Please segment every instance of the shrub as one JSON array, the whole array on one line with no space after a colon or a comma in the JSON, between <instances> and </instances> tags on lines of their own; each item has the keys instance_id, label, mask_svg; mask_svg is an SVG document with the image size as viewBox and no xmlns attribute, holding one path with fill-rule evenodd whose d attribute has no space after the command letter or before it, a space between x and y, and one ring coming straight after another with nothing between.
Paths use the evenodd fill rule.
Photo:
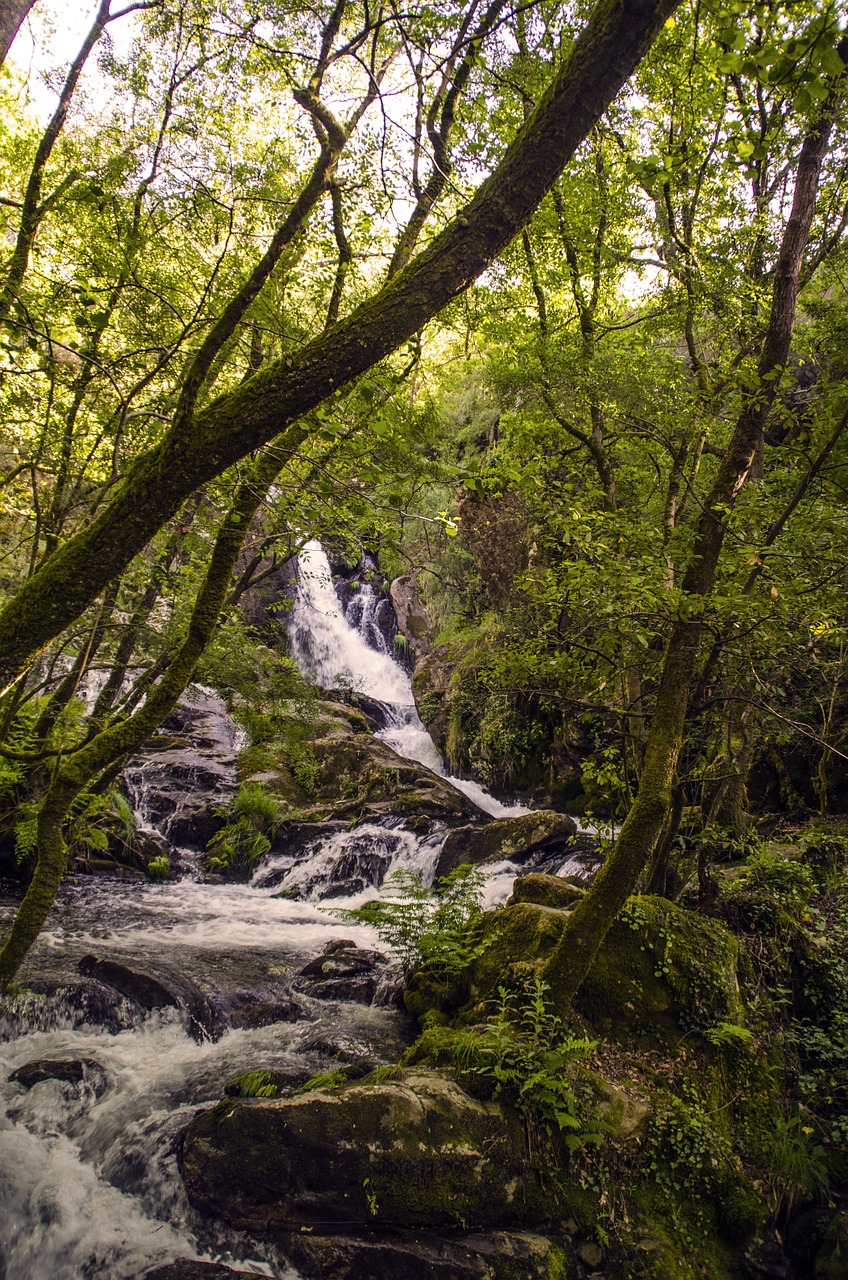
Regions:
<instances>
[{"instance_id":1,"label":"shrub","mask_svg":"<svg viewBox=\"0 0 848 1280\"><path fill-rule=\"evenodd\" d=\"M384 883L383 892L391 895L352 910L333 913L354 921L370 924L398 957L406 974L421 967L441 978L449 979L459 975L481 954L487 943L481 942L475 927L482 915L481 899L485 878L478 868L462 864L440 880L437 889L424 887L419 875L403 870L394 872Z\"/></svg>"},{"instance_id":2,"label":"shrub","mask_svg":"<svg viewBox=\"0 0 848 1280\"><path fill-rule=\"evenodd\" d=\"M148 876L151 881L162 882L166 881L170 878L171 868L171 863L169 857L165 855L160 855L152 859L148 864L146 870Z\"/></svg>"},{"instance_id":3,"label":"shrub","mask_svg":"<svg viewBox=\"0 0 848 1280\"><path fill-rule=\"evenodd\" d=\"M271 847L270 837L275 833L280 820L279 807L276 800L261 785L248 783L241 787L230 802L219 807L218 812L228 820L207 844L209 870L248 875L259 860Z\"/></svg>"}]
</instances>

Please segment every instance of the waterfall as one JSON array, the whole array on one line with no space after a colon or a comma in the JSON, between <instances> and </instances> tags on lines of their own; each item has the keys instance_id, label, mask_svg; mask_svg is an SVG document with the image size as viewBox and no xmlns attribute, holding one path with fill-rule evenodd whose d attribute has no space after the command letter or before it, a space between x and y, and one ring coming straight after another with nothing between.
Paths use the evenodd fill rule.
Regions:
<instances>
[{"instance_id":1,"label":"waterfall","mask_svg":"<svg viewBox=\"0 0 848 1280\"><path fill-rule=\"evenodd\" d=\"M437 749L416 710L409 673L392 657L382 633L374 621L377 598L370 584L364 583L345 615L334 588L329 562L319 540L308 541L300 553L298 587L291 619L290 633L294 656L301 670L313 676L323 688L346 688L379 701L385 708L385 725L376 735L404 758L420 763L469 797L479 808L493 817L516 816L530 811L520 804L505 805L493 797L480 784L449 775Z\"/></svg>"}]
</instances>

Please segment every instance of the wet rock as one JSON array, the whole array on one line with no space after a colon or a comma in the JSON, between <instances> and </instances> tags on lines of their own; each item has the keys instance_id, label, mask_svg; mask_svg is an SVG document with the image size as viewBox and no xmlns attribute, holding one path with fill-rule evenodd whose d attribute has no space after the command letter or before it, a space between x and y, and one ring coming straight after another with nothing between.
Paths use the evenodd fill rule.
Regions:
<instances>
[{"instance_id":1,"label":"wet rock","mask_svg":"<svg viewBox=\"0 0 848 1280\"><path fill-rule=\"evenodd\" d=\"M292 1236L286 1247L292 1260L307 1280L503 1280L520 1276L522 1280L565 1280L570 1274L571 1243L534 1234L500 1232L488 1234L467 1234L445 1237L433 1235L394 1234L387 1237L316 1236L312 1234Z\"/></svg>"},{"instance_id":2,"label":"wet rock","mask_svg":"<svg viewBox=\"0 0 848 1280\"><path fill-rule=\"evenodd\" d=\"M513 905L519 902L529 902L559 909L567 909L583 896L584 890L563 878L553 875L532 873L519 877L514 884L512 894L506 905Z\"/></svg>"},{"instance_id":3,"label":"wet rock","mask_svg":"<svg viewBox=\"0 0 848 1280\"><path fill-rule=\"evenodd\" d=\"M229 998L221 1017L228 1027L252 1029L283 1022L289 1023L299 1021L309 1016L302 1004L293 997L278 996L262 991L246 990L234 992Z\"/></svg>"},{"instance_id":4,"label":"wet rock","mask_svg":"<svg viewBox=\"0 0 848 1280\"><path fill-rule=\"evenodd\" d=\"M453 665L451 650L443 644L418 661L413 672L412 689L418 713L438 749L444 750L447 743L449 694Z\"/></svg>"},{"instance_id":5,"label":"wet rock","mask_svg":"<svg viewBox=\"0 0 848 1280\"><path fill-rule=\"evenodd\" d=\"M139 1280L263 1280L264 1273L259 1273L232 1269L221 1264L204 1262L197 1260L179 1260L143 1273Z\"/></svg>"},{"instance_id":6,"label":"wet rock","mask_svg":"<svg viewBox=\"0 0 848 1280\"><path fill-rule=\"evenodd\" d=\"M150 862L159 858L167 858L174 865L178 855L173 845L157 832L142 829L138 829L132 841L131 852L140 864L142 869L146 870Z\"/></svg>"},{"instance_id":7,"label":"wet rock","mask_svg":"<svg viewBox=\"0 0 848 1280\"><path fill-rule=\"evenodd\" d=\"M184 697L143 751L132 757L123 774L124 784L145 827L156 827L173 844L202 850L223 822L217 809L231 793L236 783L237 730L221 698L210 690L192 685Z\"/></svg>"},{"instance_id":8,"label":"wet rock","mask_svg":"<svg viewBox=\"0 0 848 1280\"><path fill-rule=\"evenodd\" d=\"M65 1083L74 1084L87 1083L97 1095L105 1089L105 1073L94 1059L37 1059L23 1065L13 1072L9 1077L10 1082L18 1083L27 1090L37 1084L47 1080L57 1080Z\"/></svg>"},{"instance_id":9,"label":"wet rock","mask_svg":"<svg viewBox=\"0 0 848 1280\"><path fill-rule=\"evenodd\" d=\"M423 658L430 651L430 638L432 634L432 625L420 597L418 586L418 572L396 578L390 585L389 594L399 630L407 640L410 650L415 659Z\"/></svg>"},{"instance_id":10,"label":"wet rock","mask_svg":"<svg viewBox=\"0 0 848 1280\"><path fill-rule=\"evenodd\" d=\"M316 1091L286 1100L231 1100L194 1117L184 1136L180 1162L190 1201L198 1208L243 1229L265 1233L329 1222L361 1228L452 1226L460 1221L471 1227L506 1229L541 1222L551 1215L553 1204L528 1161L519 1122L495 1103L470 1098L451 1080L436 1073L410 1073L405 1079L345 1087L337 1092Z\"/></svg>"},{"instance_id":11,"label":"wet rock","mask_svg":"<svg viewBox=\"0 0 848 1280\"><path fill-rule=\"evenodd\" d=\"M297 779L284 743L259 743L251 747L242 755L243 781L261 783L287 807L298 810L301 822L324 822L377 821L414 814L419 820L437 820L449 825L476 820L486 816L469 798L424 766L399 756L388 744L366 732L356 731L350 717L362 718L362 714L336 702L321 702L321 719L309 748L316 764L305 790L303 778ZM298 832L294 823L282 830L275 847L288 852L289 832Z\"/></svg>"},{"instance_id":12,"label":"wet rock","mask_svg":"<svg viewBox=\"0 0 848 1280\"><path fill-rule=\"evenodd\" d=\"M352 1001L367 1004L372 1003L380 983L380 970L387 965L387 958L380 953L360 948L351 940L334 940L327 945L321 955L310 961L298 972L297 989L315 998Z\"/></svg>"},{"instance_id":13,"label":"wet rock","mask_svg":"<svg viewBox=\"0 0 848 1280\"><path fill-rule=\"evenodd\" d=\"M502 818L479 826L460 827L449 832L441 851L436 870L437 878L446 875L457 866L464 863L477 865L510 859L519 863L538 851L566 849L576 834L576 824L569 816L551 810L542 810L519 816Z\"/></svg>"},{"instance_id":14,"label":"wet rock","mask_svg":"<svg viewBox=\"0 0 848 1280\"><path fill-rule=\"evenodd\" d=\"M142 1009L150 1011L167 1008L177 1008L186 1011L189 1031L196 1039L215 1038L221 1031L220 1022L215 1010L197 989L170 976L164 981L114 960L102 959L88 954L79 961L78 968L82 974L108 986Z\"/></svg>"}]
</instances>

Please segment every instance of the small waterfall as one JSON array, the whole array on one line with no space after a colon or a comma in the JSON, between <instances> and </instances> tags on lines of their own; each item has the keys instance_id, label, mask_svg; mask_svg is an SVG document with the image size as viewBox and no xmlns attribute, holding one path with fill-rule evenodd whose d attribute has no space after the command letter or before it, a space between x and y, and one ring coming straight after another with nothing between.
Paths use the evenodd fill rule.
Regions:
<instances>
[{"instance_id":1,"label":"small waterfall","mask_svg":"<svg viewBox=\"0 0 848 1280\"><path fill-rule=\"evenodd\" d=\"M385 725L376 735L403 757L424 765L471 799L479 808L493 817L516 816L530 811L520 804L504 805L493 797L480 784L449 775L441 757L416 710L410 676L391 655L380 629L374 624L375 598L371 585L363 584L346 617L337 597L328 560L319 540L307 542L299 556L299 582L289 631L297 664L324 688L347 688L381 702L385 708Z\"/></svg>"}]
</instances>

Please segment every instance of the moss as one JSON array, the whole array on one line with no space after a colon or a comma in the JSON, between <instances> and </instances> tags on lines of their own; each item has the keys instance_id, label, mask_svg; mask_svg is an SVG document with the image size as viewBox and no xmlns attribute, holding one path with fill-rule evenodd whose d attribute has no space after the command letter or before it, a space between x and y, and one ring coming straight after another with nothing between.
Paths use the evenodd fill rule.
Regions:
<instances>
[{"instance_id":1,"label":"moss","mask_svg":"<svg viewBox=\"0 0 848 1280\"><path fill-rule=\"evenodd\" d=\"M576 1004L596 1029L608 1031L670 1029L674 1030L716 1026L719 1022L745 1023L737 975L739 942L720 923L695 915L663 899L644 896L630 899L619 919L613 924L577 996Z\"/></svg>"},{"instance_id":2,"label":"moss","mask_svg":"<svg viewBox=\"0 0 848 1280\"><path fill-rule=\"evenodd\" d=\"M722 924L693 914L663 899L642 897L630 899L626 910L609 932L574 1003L596 1030L615 1033L625 1031L687 1031L697 1026L710 1027L722 1022L745 1023L737 976L738 942ZM492 942L473 966L471 995L477 1000L492 998L500 985L510 985L538 971L550 980L544 964L561 938L567 917L564 911L530 902L517 902L484 917L483 931ZM569 1013L555 984L551 994L560 1014Z\"/></svg>"},{"instance_id":3,"label":"moss","mask_svg":"<svg viewBox=\"0 0 848 1280\"><path fill-rule=\"evenodd\" d=\"M514 905L520 902L528 902L558 909L566 909L583 896L583 890L559 876L532 873L521 877L516 880L508 905Z\"/></svg>"}]
</instances>

